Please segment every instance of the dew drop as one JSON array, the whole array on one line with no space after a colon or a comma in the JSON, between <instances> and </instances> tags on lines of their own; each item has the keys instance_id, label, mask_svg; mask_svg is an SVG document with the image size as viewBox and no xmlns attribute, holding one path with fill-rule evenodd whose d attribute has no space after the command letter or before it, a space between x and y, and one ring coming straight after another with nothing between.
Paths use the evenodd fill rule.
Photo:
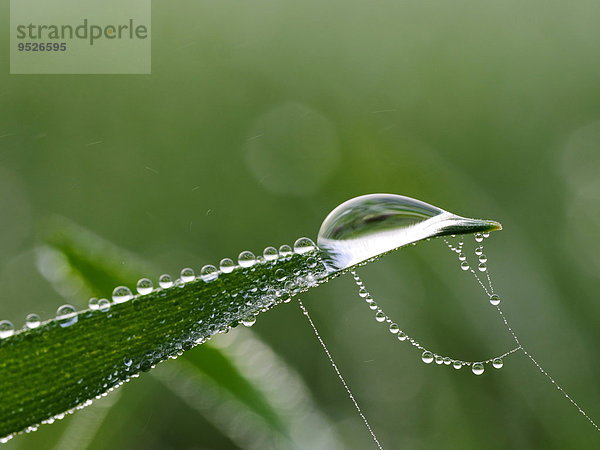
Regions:
<instances>
[{"instance_id":1,"label":"dew drop","mask_svg":"<svg viewBox=\"0 0 600 450\"><path fill-rule=\"evenodd\" d=\"M445 365L450 365L452 362L451 358L449 357L444 357L443 361Z\"/></svg>"},{"instance_id":2,"label":"dew drop","mask_svg":"<svg viewBox=\"0 0 600 450\"><path fill-rule=\"evenodd\" d=\"M462 364L461 363L457 361L453 361L452 365L454 369L458 369L457 370L461 368L462 366Z\"/></svg>"},{"instance_id":3,"label":"dew drop","mask_svg":"<svg viewBox=\"0 0 600 450\"><path fill-rule=\"evenodd\" d=\"M480 263L478 266L478 270L481 272L485 272L487 269L487 265L484 263Z\"/></svg>"},{"instance_id":4,"label":"dew drop","mask_svg":"<svg viewBox=\"0 0 600 450\"><path fill-rule=\"evenodd\" d=\"M66 327L70 326L74 324L78 321L78 317L76 309L74 306L67 304L61 306L57 309L56 318L58 322L61 327Z\"/></svg>"},{"instance_id":5,"label":"dew drop","mask_svg":"<svg viewBox=\"0 0 600 450\"><path fill-rule=\"evenodd\" d=\"M479 259L478 257L480 263L486 263L487 261L488 260L486 255L484 254L483 254L479 256Z\"/></svg>"},{"instance_id":6,"label":"dew drop","mask_svg":"<svg viewBox=\"0 0 600 450\"><path fill-rule=\"evenodd\" d=\"M433 362L434 358L433 354L429 351L424 351L421 358L424 363L429 364Z\"/></svg>"},{"instance_id":7,"label":"dew drop","mask_svg":"<svg viewBox=\"0 0 600 450\"><path fill-rule=\"evenodd\" d=\"M476 242L481 243L484 239L482 234L480 233L476 233L474 237Z\"/></svg>"},{"instance_id":8,"label":"dew drop","mask_svg":"<svg viewBox=\"0 0 600 450\"><path fill-rule=\"evenodd\" d=\"M0 322L0 339L3 339L12 336L14 333L14 327L13 323L7 320L3 320L1 321Z\"/></svg>"},{"instance_id":9,"label":"dew drop","mask_svg":"<svg viewBox=\"0 0 600 450\"><path fill-rule=\"evenodd\" d=\"M137 283L136 288L138 293L142 295L150 294L153 290L153 284L151 280L147 278L141 278Z\"/></svg>"},{"instance_id":10,"label":"dew drop","mask_svg":"<svg viewBox=\"0 0 600 450\"><path fill-rule=\"evenodd\" d=\"M460 266L462 270L466 271L470 269L470 267L468 263L469 262L463 261Z\"/></svg>"},{"instance_id":11,"label":"dew drop","mask_svg":"<svg viewBox=\"0 0 600 450\"><path fill-rule=\"evenodd\" d=\"M365 298L369 297L369 294L367 290L363 287L359 289L358 294L361 298Z\"/></svg>"},{"instance_id":12,"label":"dew drop","mask_svg":"<svg viewBox=\"0 0 600 450\"><path fill-rule=\"evenodd\" d=\"M390 333L395 334L399 333L400 330L398 325L396 323L392 323L389 325L389 329Z\"/></svg>"},{"instance_id":13,"label":"dew drop","mask_svg":"<svg viewBox=\"0 0 600 450\"><path fill-rule=\"evenodd\" d=\"M254 315L250 315L241 320L241 322L244 326L249 327L253 326L256 322L256 316Z\"/></svg>"},{"instance_id":14,"label":"dew drop","mask_svg":"<svg viewBox=\"0 0 600 450\"><path fill-rule=\"evenodd\" d=\"M492 294L489 300L492 305L495 306L499 305L501 300L499 296L496 294Z\"/></svg>"},{"instance_id":15,"label":"dew drop","mask_svg":"<svg viewBox=\"0 0 600 450\"><path fill-rule=\"evenodd\" d=\"M98 308L98 299L95 297L93 297L89 299L88 304L88 308L91 310L97 310Z\"/></svg>"},{"instance_id":16,"label":"dew drop","mask_svg":"<svg viewBox=\"0 0 600 450\"><path fill-rule=\"evenodd\" d=\"M39 327L41 323L41 319L39 315L34 313L32 313L27 315L25 320L25 324L27 328L32 329Z\"/></svg>"},{"instance_id":17,"label":"dew drop","mask_svg":"<svg viewBox=\"0 0 600 450\"><path fill-rule=\"evenodd\" d=\"M499 369L503 367L503 361L501 358L497 358L493 360L492 365L494 368Z\"/></svg>"},{"instance_id":18,"label":"dew drop","mask_svg":"<svg viewBox=\"0 0 600 450\"><path fill-rule=\"evenodd\" d=\"M133 362L132 360L128 358L124 358L123 363L125 366L129 368L132 364Z\"/></svg>"},{"instance_id":19,"label":"dew drop","mask_svg":"<svg viewBox=\"0 0 600 450\"><path fill-rule=\"evenodd\" d=\"M195 278L195 273L193 269L188 267L189 268L183 268L180 273L180 279L185 283L193 281Z\"/></svg>"},{"instance_id":20,"label":"dew drop","mask_svg":"<svg viewBox=\"0 0 600 450\"><path fill-rule=\"evenodd\" d=\"M404 341L408 338L407 334L401 331L400 331L397 336L399 341Z\"/></svg>"},{"instance_id":21,"label":"dew drop","mask_svg":"<svg viewBox=\"0 0 600 450\"><path fill-rule=\"evenodd\" d=\"M479 256L483 254L483 248L484 247L480 246L475 249L475 253L478 257Z\"/></svg>"},{"instance_id":22,"label":"dew drop","mask_svg":"<svg viewBox=\"0 0 600 450\"><path fill-rule=\"evenodd\" d=\"M284 244L279 247L279 252L280 256L285 257L292 255L293 252L291 247L288 245Z\"/></svg>"},{"instance_id":23,"label":"dew drop","mask_svg":"<svg viewBox=\"0 0 600 450\"><path fill-rule=\"evenodd\" d=\"M483 238L487 238L491 235L490 234L489 232L485 232L483 233L482 234Z\"/></svg>"},{"instance_id":24,"label":"dew drop","mask_svg":"<svg viewBox=\"0 0 600 450\"><path fill-rule=\"evenodd\" d=\"M314 243L311 239L304 237L297 239L294 244L294 252L297 254L303 254L311 251L315 249L316 247Z\"/></svg>"},{"instance_id":25,"label":"dew drop","mask_svg":"<svg viewBox=\"0 0 600 450\"><path fill-rule=\"evenodd\" d=\"M235 268L235 264L233 260L229 258L225 258L220 261L220 271L227 274L232 272Z\"/></svg>"},{"instance_id":26,"label":"dew drop","mask_svg":"<svg viewBox=\"0 0 600 450\"><path fill-rule=\"evenodd\" d=\"M254 254L252 252L248 251L244 251L239 254L238 259L238 264L242 267L247 268L253 266L256 262L256 258Z\"/></svg>"},{"instance_id":27,"label":"dew drop","mask_svg":"<svg viewBox=\"0 0 600 450\"><path fill-rule=\"evenodd\" d=\"M215 266L211 265L206 265L202 267L200 274L201 279L206 282L210 282L215 280L218 278L219 274L218 270Z\"/></svg>"},{"instance_id":28,"label":"dew drop","mask_svg":"<svg viewBox=\"0 0 600 450\"><path fill-rule=\"evenodd\" d=\"M279 255L279 254L276 248L270 246L265 248L263 252L263 256L266 261L272 261L277 259Z\"/></svg>"},{"instance_id":29,"label":"dew drop","mask_svg":"<svg viewBox=\"0 0 600 450\"><path fill-rule=\"evenodd\" d=\"M169 288L173 286L173 282L172 277L168 274L162 274L159 278L159 286L164 289Z\"/></svg>"},{"instance_id":30,"label":"dew drop","mask_svg":"<svg viewBox=\"0 0 600 450\"><path fill-rule=\"evenodd\" d=\"M375 316L376 321L381 323L385 321L387 317L386 316L382 311L378 311Z\"/></svg>"},{"instance_id":31,"label":"dew drop","mask_svg":"<svg viewBox=\"0 0 600 450\"><path fill-rule=\"evenodd\" d=\"M115 303L122 303L128 301L132 298L132 294L129 288L124 286L119 286L114 289L112 294L112 298Z\"/></svg>"},{"instance_id":32,"label":"dew drop","mask_svg":"<svg viewBox=\"0 0 600 450\"><path fill-rule=\"evenodd\" d=\"M443 364L444 360L444 358L443 357L439 355L435 355L435 363L439 365Z\"/></svg>"},{"instance_id":33,"label":"dew drop","mask_svg":"<svg viewBox=\"0 0 600 450\"><path fill-rule=\"evenodd\" d=\"M460 253L458 257L459 260L461 261L465 261L466 259L466 255L464 253Z\"/></svg>"},{"instance_id":34,"label":"dew drop","mask_svg":"<svg viewBox=\"0 0 600 450\"><path fill-rule=\"evenodd\" d=\"M338 206L327 216L320 228L317 244L323 253L323 259L328 272L335 272L369 260L409 244L435 237L450 234L460 234L502 228L497 222L482 220L463 218L421 201L403 196L388 194L372 194L354 198Z\"/></svg>"},{"instance_id":35,"label":"dew drop","mask_svg":"<svg viewBox=\"0 0 600 450\"><path fill-rule=\"evenodd\" d=\"M100 310L102 312L108 312L110 309L111 305L108 299L103 298L99 300L98 301L98 310Z\"/></svg>"},{"instance_id":36,"label":"dew drop","mask_svg":"<svg viewBox=\"0 0 600 450\"><path fill-rule=\"evenodd\" d=\"M471 365L472 372L476 375L480 375L484 373L484 367L482 363L475 363Z\"/></svg>"}]
</instances>

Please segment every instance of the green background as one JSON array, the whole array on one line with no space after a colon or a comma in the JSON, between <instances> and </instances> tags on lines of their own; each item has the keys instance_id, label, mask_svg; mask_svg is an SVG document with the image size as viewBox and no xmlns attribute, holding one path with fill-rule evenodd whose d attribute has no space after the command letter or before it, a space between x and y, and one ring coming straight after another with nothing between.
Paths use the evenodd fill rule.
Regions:
<instances>
[{"instance_id":1,"label":"green background","mask_svg":"<svg viewBox=\"0 0 600 450\"><path fill-rule=\"evenodd\" d=\"M4 55L0 64L0 315L20 326L27 312L51 317L63 300L36 271L34 252L44 218L60 214L137 254L165 272L216 263L222 258L315 236L325 215L343 200L366 193L387 192L409 195L462 215L500 220L505 228L486 242L489 265L506 314L526 347L594 419L600 418L599 300L600 230L600 9L597 2L481 1L307 1L153 2L152 76L10 76L6 32L0 39ZM336 360L385 448L535 449L598 448L600 435L520 353L506 359L504 368L476 377L468 371L422 364L419 353L392 338L357 297L351 278L345 276L302 296ZM464 359L483 359L511 348L512 341L473 279L463 272L441 241L432 241L392 254L360 271L377 301L402 328L432 350ZM90 449L236 449L231 441L146 374L125 386ZM371 448L373 444L294 301L259 317L253 329L302 376L348 449ZM9 449L51 448L72 418L7 444ZM8 1L2 1L1 26L8 30Z\"/></svg>"}]
</instances>

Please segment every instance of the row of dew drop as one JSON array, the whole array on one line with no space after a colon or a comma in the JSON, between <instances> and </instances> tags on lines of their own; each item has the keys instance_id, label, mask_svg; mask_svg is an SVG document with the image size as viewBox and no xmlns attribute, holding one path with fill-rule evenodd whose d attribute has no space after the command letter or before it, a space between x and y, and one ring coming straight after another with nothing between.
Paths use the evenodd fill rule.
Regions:
<instances>
[{"instance_id":1,"label":"row of dew drop","mask_svg":"<svg viewBox=\"0 0 600 450\"><path fill-rule=\"evenodd\" d=\"M394 322L387 316L383 310L373 299L371 295L367 290L363 282L355 271L350 271L358 288L358 295L365 300L371 310L375 311L375 320L380 323L385 323L389 324L389 331L394 335L402 342L407 341L412 345L422 351L421 360L428 365L434 362L439 365L444 365L451 366L457 370L465 366L471 367L471 371L476 375L480 375L484 373L485 369L485 364L491 364L492 368L499 369L504 365L503 358L519 350L519 346L501 355L484 361L465 361L437 354L428 350L411 337L401 330L398 324ZM463 251L464 240L460 239L459 244L455 246L447 242L449 249L458 254L461 269L465 271L472 270ZM475 253L478 257L479 262L478 269L481 272L487 272L487 258L483 251L483 245L479 245L475 250ZM480 244L491 235L488 233L476 233L474 237L476 242ZM500 304L500 298L498 295L491 293L489 299L491 305L496 306Z\"/></svg>"},{"instance_id":2,"label":"row of dew drop","mask_svg":"<svg viewBox=\"0 0 600 450\"><path fill-rule=\"evenodd\" d=\"M276 260L289 258L294 254L304 254L318 248L311 239L303 237L296 240L293 247L284 244L277 249L271 246L265 248L261 257L249 251L243 251L238 255L237 264L230 258L225 258L220 261L219 268L213 265L206 265L202 267L198 278L193 269L188 267L181 270L179 279L174 279L168 274L161 275L158 280L159 289L167 289L175 286L179 286L200 279L207 283L214 281L224 274L228 274L239 268L249 268L259 263L272 262ZM108 312L113 304L124 303L136 297L127 286L118 286L112 292L112 302L105 298L91 298L88 303L88 309L93 310L98 310L102 312ZM59 307L55 317L61 327L68 327L78 322L78 313L76 308L68 303ZM149 294L156 290L152 281L147 278L143 278L138 281L136 286L137 294L141 296ZM0 339L8 338L16 333L14 324L8 320L0 320ZM33 329L38 327L43 323L39 314L31 313L26 316L24 330ZM255 316L244 319L241 323L250 327L255 321Z\"/></svg>"}]
</instances>

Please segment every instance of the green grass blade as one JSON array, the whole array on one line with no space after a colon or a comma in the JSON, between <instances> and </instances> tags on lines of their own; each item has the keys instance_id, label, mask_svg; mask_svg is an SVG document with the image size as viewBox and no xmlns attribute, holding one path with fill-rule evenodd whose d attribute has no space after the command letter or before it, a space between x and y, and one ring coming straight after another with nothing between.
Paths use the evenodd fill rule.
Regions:
<instances>
[{"instance_id":1,"label":"green grass blade","mask_svg":"<svg viewBox=\"0 0 600 450\"><path fill-rule=\"evenodd\" d=\"M259 264L249 268L238 268L230 274L222 274L218 279L208 283L200 279L166 289L159 289L149 294L136 297L129 301L112 305L109 311L85 310L78 314L76 323L66 326L57 320L51 320L32 330L24 330L0 341L0 387L4 393L0 411L0 436L7 436L43 422L59 414L90 402L95 397L120 385L131 377L148 370L169 357L174 357L204 341L214 334L236 326L245 317L267 310L288 298L290 294L300 292L316 284L314 276L323 270L315 251ZM297 284L290 293L289 283L292 279ZM95 279L103 279L99 272Z\"/></svg>"}]
</instances>

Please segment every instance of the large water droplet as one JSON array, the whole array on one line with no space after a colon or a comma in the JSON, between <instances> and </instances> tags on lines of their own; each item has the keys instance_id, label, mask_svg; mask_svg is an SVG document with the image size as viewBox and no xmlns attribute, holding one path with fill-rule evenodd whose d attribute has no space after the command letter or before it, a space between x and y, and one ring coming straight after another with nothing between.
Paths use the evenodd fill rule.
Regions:
<instances>
[{"instance_id":1,"label":"large water droplet","mask_svg":"<svg viewBox=\"0 0 600 450\"><path fill-rule=\"evenodd\" d=\"M396 334L400 331L399 326L395 323L391 323L389 326L389 330L392 334Z\"/></svg>"},{"instance_id":2,"label":"large water droplet","mask_svg":"<svg viewBox=\"0 0 600 450\"><path fill-rule=\"evenodd\" d=\"M387 317L386 316L382 311L378 311L375 316L376 321L381 323L385 321Z\"/></svg>"},{"instance_id":3,"label":"large water droplet","mask_svg":"<svg viewBox=\"0 0 600 450\"><path fill-rule=\"evenodd\" d=\"M482 363L475 363L471 365L472 372L476 375L480 375L484 373L484 367Z\"/></svg>"},{"instance_id":4,"label":"large water droplet","mask_svg":"<svg viewBox=\"0 0 600 450\"><path fill-rule=\"evenodd\" d=\"M477 256L481 256L483 253L483 247L480 246L475 249L475 253Z\"/></svg>"},{"instance_id":5,"label":"large water droplet","mask_svg":"<svg viewBox=\"0 0 600 450\"><path fill-rule=\"evenodd\" d=\"M13 323L7 320L3 320L1 321L0 322L0 339L6 338L13 335L14 333L14 327Z\"/></svg>"},{"instance_id":6,"label":"large water droplet","mask_svg":"<svg viewBox=\"0 0 600 450\"><path fill-rule=\"evenodd\" d=\"M193 281L195 278L195 273L193 269L191 268L183 268L180 273L180 279L185 283Z\"/></svg>"},{"instance_id":7,"label":"large water droplet","mask_svg":"<svg viewBox=\"0 0 600 450\"><path fill-rule=\"evenodd\" d=\"M439 355L435 355L435 363L439 365L443 364L445 358Z\"/></svg>"},{"instance_id":8,"label":"large water droplet","mask_svg":"<svg viewBox=\"0 0 600 450\"><path fill-rule=\"evenodd\" d=\"M326 265L330 272L337 271L366 261L411 243L437 236L469 233L501 229L501 225L497 222L464 218L460 217L429 204L407 197L389 194L371 194L352 199L340 205L329 214L321 226L317 243L323 254Z\"/></svg>"},{"instance_id":9,"label":"large water droplet","mask_svg":"<svg viewBox=\"0 0 600 450\"><path fill-rule=\"evenodd\" d=\"M151 280L147 278L141 278L137 283L137 284L136 288L139 294L144 295L151 293L153 289L153 284Z\"/></svg>"},{"instance_id":10,"label":"large water droplet","mask_svg":"<svg viewBox=\"0 0 600 450\"><path fill-rule=\"evenodd\" d=\"M225 258L220 261L220 271L227 274L232 272L235 268L235 264L233 260L229 258Z\"/></svg>"},{"instance_id":11,"label":"large water droplet","mask_svg":"<svg viewBox=\"0 0 600 450\"><path fill-rule=\"evenodd\" d=\"M478 266L478 270L482 272L485 272L487 269L487 265L484 263L480 263Z\"/></svg>"},{"instance_id":12,"label":"large water droplet","mask_svg":"<svg viewBox=\"0 0 600 450\"><path fill-rule=\"evenodd\" d=\"M76 308L74 306L67 304L61 306L57 309L56 318L58 322L61 327L66 327L70 326L74 324L78 321L78 317Z\"/></svg>"},{"instance_id":13,"label":"large water droplet","mask_svg":"<svg viewBox=\"0 0 600 450\"><path fill-rule=\"evenodd\" d=\"M304 237L297 239L294 244L294 252L298 254L303 254L311 251L315 249L316 247L314 243L311 239Z\"/></svg>"},{"instance_id":14,"label":"large water droplet","mask_svg":"<svg viewBox=\"0 0 600 450\"><path fill-rule=\"evenodd\" d=\"M132 298L132 294L129 288L124 286L119 286L114 289L112 294L112 298L115 303L122 303L128 301Z\"/></svg>"},{"instance_id":15,"label":"large water droplet","mask_svg":"<svg viewBox=\"0 0 600 450\"><path fill-rule=\"evenodd\" d=\"M244 251L239 254L238 259L238 264L242 267L247 268L252 266L256 263L256 259L255 254L249 251Z\"/></svg>"},{"instance_id":16,"label":"large water droplet","mask_svg":"<svg viewBox=\"0 0 600 450\"><path fill-rule=\"evenodd\" d=\"M39 327L41 323L41 319L39 315L34 313L32 313L27 315L25 320L25 324L27 328L32 329Z\"/></svg>"},{"instance_id":17,"label":"large water droplet","mask_svg":"<svg viewBox=\"0 0 600 450\"><path fill-rule=\"evenodd\" d=\"M460 266L462 270L466 271L470 269L469 263L467 261L463 261Z\"/></svg>"},{"instance_id":18,"label":"large water droplet","mask_svg":"<svg viewBox=\"0 0 600 450\"><path fill-rule=\"evenodd\" d=\"M218 270L215 266L211 265L206 265L202 267L200 274L201 279L206 282L210 282L215 280L218 278L219 274Z\"/></svg>"},{"instance_id":19,"label":"large water droplet","mask_svg":"<svg viewBox=\"0 0 600 450\"><path fill-rule=\"evenodd\" d=\"M162 274L159 278L159 286L164 289L169 288L173 286L173 282L172 277L168 274Z\"/></svg>"},{"instance_id":20,"label":"large water droplet","mask_svg":"<svg viewBox=\"0 0 600 450\"><path fill-rule=\"evenodd\" d=\"M424 363L429 364L433 362L434 358L433 354L429 351L424 351L422 355L422 360Z\"/></svg>"},{"instance_id":21,"label":"large water droplet","mask_svg":"<svg viewBox=\"0 0 600 450\"><path fill-rule=\"evenodd\" d=\"M494 368L499 369L503 367L503 361L501 358L497 358L493 360L492 365Z\"/></svg>"}]
</instances>

